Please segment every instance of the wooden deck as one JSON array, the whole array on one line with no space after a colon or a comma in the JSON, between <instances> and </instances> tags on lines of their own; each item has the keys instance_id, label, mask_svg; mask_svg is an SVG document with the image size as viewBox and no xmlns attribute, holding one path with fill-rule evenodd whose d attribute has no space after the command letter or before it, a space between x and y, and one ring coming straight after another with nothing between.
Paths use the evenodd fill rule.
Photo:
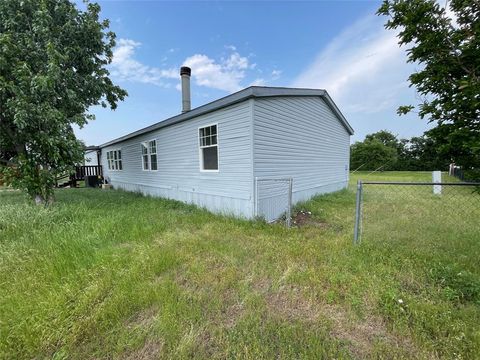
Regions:
<instances>
[{"instance_id":1,"label":"wooden deck","mask_svg":"<svg viewBox=\"0 0 480 360\"><path fill-rule=\"evenodd\" d=\"M77 187L77 182L85 180L87 176L95 176L100 179L103 179L103 172L102 165L91 165L89 166L83 165L81 166L76 166L74 172L70 174L66 174L60 179L57 180L57 187ZM67 181L61 182L62 179Z\"/></svg>"}]
</instances>

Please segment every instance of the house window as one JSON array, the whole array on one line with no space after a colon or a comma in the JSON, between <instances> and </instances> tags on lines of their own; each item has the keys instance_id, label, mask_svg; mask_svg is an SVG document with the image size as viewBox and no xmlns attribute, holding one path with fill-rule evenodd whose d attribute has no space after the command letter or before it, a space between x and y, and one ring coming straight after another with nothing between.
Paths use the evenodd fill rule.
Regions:
<instances>
[{"instance_id":1,"label":"house window","mask_svg":"<svg viewBox=\"0 0 480 360\"><path fill-rule=\"evenodd\" d=\"M156 140L154 140L149 142L150 160L150 166L151 170L156 170L158 169L157 162L157 151Z\"/></svg>"},{"instance_id":2,"label":"house window","mask_svg":"<svg viewBox=\"0 0 480 360\"><path fill-rule=\"evenodd\" d=\"M108 169L114 171L123 170L122 159L122 155L121 150L112 150L107 152L107 163Z\"/></svg>"},{"instance_id":3,"label":"house window","mask_svg":"<svg viewBox=\"0 0 480 360\"><path fill-rule=\"evenodd\" d=\"M149 170L149 165L148 152L148 148L146 144L147 143L142 143L142 154L143 170Z\"/></svg>"},{"instance_id":4,"label":"house window","mask_svg":"<svg viewBox=\"0 0 480 360\"><path fill-rule=\"evenodd\" d=\"M199 136L200 158L200 169L203 171L218 171L218 147L217 124L204 127L199 129Z\"/></svg>"},{"instance_id":5,"label":"house window","mask_svg":"<svg viewBox=\"0 0 480 360\"><path fill-rule=\"evenodd\" d=\"M118 157L116 165L117 170L121 170L123 169L122 166L122 157L121 150L117 150L117 159Z\"/></svg>"},{"instance_id":6,"label":"house window","mask_svg":"<svg viewBox=\"0 0 480 360\"><path fill-rule=\"evenodd\" d=\"M158 169L157 158L157 149L156 140L150 140L152 141L145 142L141 144L142 148L142 158L143 170L150 170L155 171Z\"/></svg>"}]
</instances>

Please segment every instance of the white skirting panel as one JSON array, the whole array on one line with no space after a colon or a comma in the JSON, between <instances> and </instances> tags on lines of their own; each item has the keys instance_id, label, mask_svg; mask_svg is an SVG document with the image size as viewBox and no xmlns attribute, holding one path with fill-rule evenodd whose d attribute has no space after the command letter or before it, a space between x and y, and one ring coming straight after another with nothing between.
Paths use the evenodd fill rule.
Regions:
<instances>
[{"instance_id":1,"label":"white skirting panel","mask_svg":"<svg viewBox=\"0 0 480 360\"><path fill-rule=\"evenodd\" d=\"M246 198L236 198L225 196L196 192L178 188L170 187L162 187L150 186L143 184L135 184L116 181L111 181L112 186L118 189L122 189L126 191L142 193L144 195L165 198L179 201L197 206L208 210L215 213L245 218L252 218L252 203L250 199Z\"/></svg>"},{"instance_id":2,"label":"white skirting panel","mask_svg":"<svg viewBox=\"0 0 480 360\"><path fill-rule=\"evenodd\" d=\"M335 192L344 189L348 187L348 181L341 181L343 182L338 182L330 184L323 185L310 189L294 191L292 195L293 204L300 202L306 201L317 195Z\"/></svg>"}]
</instances>

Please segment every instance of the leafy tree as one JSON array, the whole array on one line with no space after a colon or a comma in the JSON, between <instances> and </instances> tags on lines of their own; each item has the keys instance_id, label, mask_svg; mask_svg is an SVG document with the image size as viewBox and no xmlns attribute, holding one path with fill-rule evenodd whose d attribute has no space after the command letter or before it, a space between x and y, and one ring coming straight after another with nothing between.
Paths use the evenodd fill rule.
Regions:
<instances>
[{"instance_id":1,"label":"leafy tree","mask_svg":"<svg viewBox=\"0 0 480 360\"><path fill-rule=\"evenodd\" d=\"M398 158L395 164L395 170L405 171L412 170L413 170L412 161L410 151L410 140L408 139L399 139L398 142L397 148Z\"/></svg>"},{"instance_id":2,"label":"leafy tree","mask_svg":"<svg viewBox=\"0 0 480 360\"><path fill-rule=\"evenodd\" d=\"M365 137L365 140L371 140L376 139L383 143L385 145L393 148L398 149L399 145L399 141L395 135L386 130L382 130L380 131L375 133L369 134Z\"/></svg>"},{"instance_id":3,"label":"leafy tree","mask_svg":"<svg viewBox=\"0 0 480 360\"><path fill-rule=\"evenodd\" d=\"M115 45L115 34L108 31L109 21L99 19L100 8L98 4L87 3L85 12L80 10L69 0L1 0L0 8L0 166L5 179L15 187L24 190L38 202L48 202L53 195L54 180L57 175L72 168L74 164L82 160L83 146L75 137L72 125L83 126L95 117L87 112L90 106L99 105L115 109L118 101L122 101L128 93L111 82L106 66L112 61L112 49Z\"/></svg>"},{"instance_id":4,"label":"leafy tree","mask_svg":"<svg viewBox=\"0 0 480 360\"><path fill-rule=\"evenodd\" d=\"M480 163L480 2L476 0L453 0L446 4L455 16L455 22L446 14L446 10L435 0L384 0L377 14L387 16L386 29L399 29L399 44L408 46L408 61L419 64L419 70L409 76L410 85L415 87L423 99L419 106L419 116L437 124L436 128L428 135L441 145L442 156L450 155L453 161L467 169L480 169ZM413 105L399 107L399 115L413 110Z\"/></svg>"},{"instance_id":5,"label":"leafy tree","mask_svg":"<svg viewBox=\"0 0 480 360\"><path fill-rule=\"evenodd\" d=\"M396 150L397 158L394 162L390 162L386 168L392 170L403 170L403 166L402 163L405 159L401 156L405 154L405 147L407 140L398 140L397 136L386 130L382 130L375 133L369 134L365 136L365 141L376 139L381 142L386 146Z\"/></svg>"},{"instance_id":6,"label":"leafy tree","mask_svg":"<svg viewBox=\"0 0 480 360\"><path fill-rule=\"evenodd\" d=\"M362 142L357 142L351 146L351 169L370 170L378 170L376 169L386 170L390 169L397 159L397 152L394 148L387 146L374 137L373 139L367 139Z\"/></svg>"},{"instance_id":7,"label":"leafy tree","mask_svg":"<svg viewBox=\"0 0 480 360\"><path fill-rule=\"evenodd\" d=\"M408 153L407 158L409 162L409 166L406 170L428 171L437 170L444 170L448 169L448 166L451 161L449 157L443 157L439 151L439 145L434 138L430 137L427 131L422 137L412 137L409 141L407 153Z\"/></svg>"}]
</instances>

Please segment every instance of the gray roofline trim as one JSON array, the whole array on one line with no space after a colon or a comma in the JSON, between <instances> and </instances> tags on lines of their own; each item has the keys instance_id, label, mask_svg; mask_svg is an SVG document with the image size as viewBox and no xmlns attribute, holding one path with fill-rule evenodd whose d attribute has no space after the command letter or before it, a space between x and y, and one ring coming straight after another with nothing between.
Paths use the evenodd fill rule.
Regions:
<instances>
[{"instance_id":1,"label":"gray roofline trim","mask_svg":"<svg viewBox=\"0 0 480 360\"><path fill-rule=\"evenodd\" d=\"M294 88L272 87L266 87L252 86L191 110L185 113L180 114L133 132L100 145L99 148L103 148L141 135L153 131L203 115L246 100L252 98L274 97L283 96L318 96L323 98L331 109L337 116L350 135L353 135L354 131L346 119L325 90L319 89Z\"/></svg>"}]
</instances>

